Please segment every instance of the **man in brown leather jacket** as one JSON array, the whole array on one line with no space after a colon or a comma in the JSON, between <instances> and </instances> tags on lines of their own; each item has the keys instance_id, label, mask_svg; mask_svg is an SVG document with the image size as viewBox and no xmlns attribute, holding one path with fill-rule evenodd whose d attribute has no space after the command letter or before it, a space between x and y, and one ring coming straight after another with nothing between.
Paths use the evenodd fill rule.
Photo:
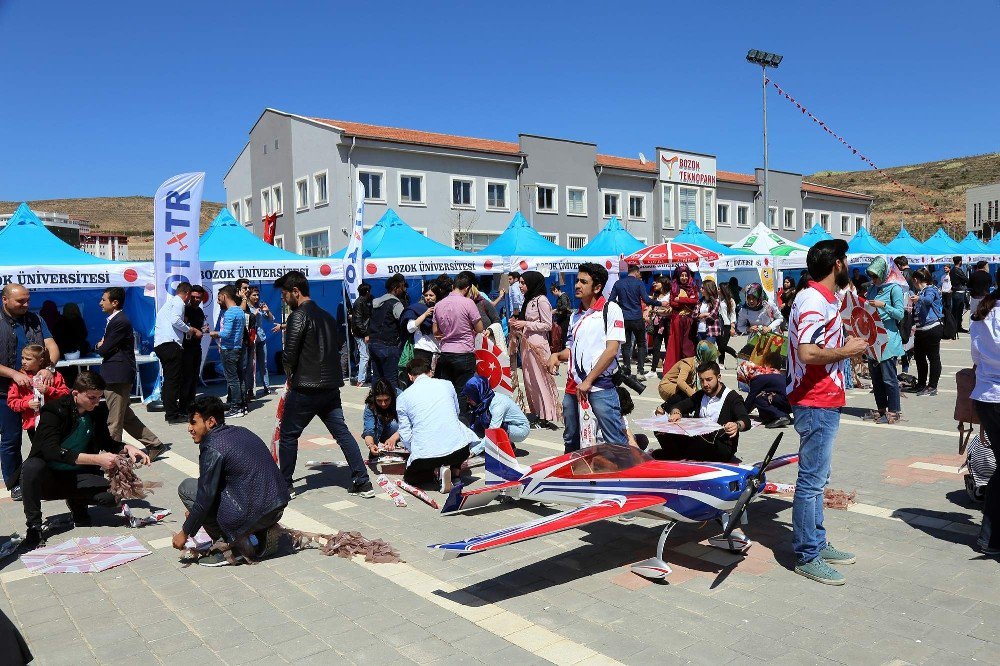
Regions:
<instances>
[{"instance_id":1,"label":"man in brown leather jacket","mask_svg":"<svg viewBox=\"0 0 1000 666\"><path fill-rule=\"evenodd\" d=\"M336 320L311 300L308 280L301 271L290 271L274 282L274 286L282 290L283 301L292 309L286 323L282 360L289 386L280 427L279 466L293 498L293 478L297 457L299 437L314 417L318 416L341 448L351 469L353 485L349 492L365 498L374 497L374 491L357 442L345 422L339 390L344 384L339 355L341 340Z\"/></svg>"}]
</instances>

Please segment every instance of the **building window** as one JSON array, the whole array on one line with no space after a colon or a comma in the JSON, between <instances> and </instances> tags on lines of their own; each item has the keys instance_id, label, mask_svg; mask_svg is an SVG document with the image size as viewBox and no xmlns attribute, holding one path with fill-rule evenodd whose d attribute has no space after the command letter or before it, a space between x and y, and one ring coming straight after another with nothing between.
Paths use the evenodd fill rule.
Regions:
<instances>
[{"instance_id":1,"label":"building window","mask_svg":"<svg viewBox=\"0 0 1000 666\"><path fill-rule=\"evenodd\" d=\"M864 226L865 218L860 216L855 218L855 232L861 230Z\"/></svg>"},{"instance_id":2,"label":"building window","mask_svg":"<svg viewBox=\"0 0 1000 666\"><path fill-rule=\"evenodd\" d=\"M629 219L644 220L646 216L646 199L645 195L635 194L629 194Z\"/></svg>"},{"instance_id":3,"label":"building window","mask_svg":"<svg viewBox=\"0 0 1000 666\"><path fill-rule=\"evenodd\" d=\"M368 171L359 171L359 177L365 189L365 200L369 202L385 202L383 188L384 172Z\"/></svg>"},{"instance_id":4,"label":"building window","mask_svg":"<svg viewBox=\"0 0 1000 666\"><path fill-rule=\"evenodd\" d=\"M557 212L556 204L557 200L556 192L557 188L555 185L542 185L537 185L536 200L536 209L538 212L553 213Z\"/></svg>"},{"instance_id":5,"label":"building window","mask_svg":"<svg viewBox=\"0 0 1000 666\"><path fill-rule=\"evenodd\" d=\"M313 195L314 199L313 204L316 206L327 204L329 200L328 187L328 171L313 173Z\"/></svg>"},{"instance_id":6,"label":"building window","mask_svg":"<svg viewBox=\"0 0 1000 666\"><path fill-rule=\"evenodd\" d=\"M284 249L284 235L275 235L273 245L278 248Z\"/></svg>"},{"instance_id":7,"label":"building window","mask_svg":"<svg viewBox=\"0 0 1000 666\"><path fill-rule=\"evenodd\" d=\"M282 187L279 183L271 187L271 199L273 208L272 212L278 215L283 215L283 202Z\"/></svg>"},{"instance_id":8,"label":"building window","mask_svg":"<svg viewBox=\"0 0 1000 666\"><path fill-rule=\"evenodd\" d=\"M680 223L682 227L687 225L690 221L697 224L698 206L698 190L694 188L679 187L679 194Z\"/></svg>"},{"instance_id":9,"label":"building window","mask_svg":"<svg viewBox=\"0 0 1000 666\"><path fill-rule=\"evenodd\" d=\"M783 210L783 228L786 230L796 230L796 210L787 208Z\"/></svg>"},{"instance_id":10,"label":"building window","mask_svg":"<svg viewBox=\"0 0 1000 666\"><path fill-rule=\"evenodd\" d=\"M308 183L308 178L302 178L297 180L295 184L296 206L296 210L303 210L309 208Z\"/></svg>"},{"instance_id":11,"label":"building window","mask_svg":"<svg viewBox=\"0 0 1000 666\"><path fill-rule=\"evenodd\" d=\"M315 257L326 257L330 255L329 244L329 230L326 229L317 231L304 233L299 235L300 253L306 256Z\"/></svg>"},{"instance_id":12,"label":"building window","mask_svg":"<svg viewBox=\"0 0 1000 666\"><path fill-rule=\"evenodd\" d=\"M820 222L821 226L825 231L830 232L830 214L826 213L820 213Z\"/></svg>"},{"instance_id":13,"label":"building window","mask_svg":"<svg viewBox=\"0 0 1000 666\"><path fill-rule=\"evenodd\" d=\"M237 221L242 221L241 212L241 205L240 201L234 201L230 203L231 207L231 212L234 217Z\"/></svg>"},{"instance_id":14,"label":"building window","mask_svg":"<svg viewBox=\"0 0 1000 666\"><path fill-rule=\"evenodd\" d=\"M841 234L850 234L850 216L846 215L842 215L840 223L840 230Z\"/></svg>"},{"instance_id":15,"label":"building window","mask_svg":"<svg viewBox=\"0 0 1000 666\"><path fill-rule=\"evenodd\" d=\"M455 249L470 252L477 252L482 250L494 241L501 235L500 232L470 231L462 232L452 229L452 244Z\"/></svg>"},{"instance_id":16,"label":"building window","mask_svg":"<svg viewBox=\"0 0 1000 666\"><path fill-rule=\"evenodd\" d=\"M717 209L717 222L718 226L731 226L729 217L730 209L730 204L718 204Z\"/></svg>"},{"instance_id":17,"label":"building window","mask_svg":"<svg viewBox=\"0 0 1000 666\"><path fill-rule=\"evenodd\" d=\"M567 214L575 216L587 216L587 207L586 196L587 192L585 188L566 187L567 207Z\"/></svg>"},{"instance_id":18,"label":"building window","mask_svg":"<svg viewBox=\"0 0 1000 666\"><path fill-rule=\"evenodd\" d=\"M271 192L269 188L265 188L260 191L261 203L261 212L262 216L270 215L272 212Z\"/></svg>"},{"instance_id":19,"label":"building window","mask_svg":"<svg viewBox=\"0 0 1000 666\"><path fill-rule=\"evenodd\" d=\"M425 205L424 190L424 178L423 174L403 173L399 173L399 205Z\"/></svg>"},{"instance_id":20,"label":"building window","mask_svg":"<svg viewBox=\"0 0 1000 666\"><path fill-rule=\"evenodd\" d=\"M803 230L807 231L811 229L814 223L814 219L815 215L813 212L804 212L804 226Z\"/></svg>"},{"instance_id":21,"label":"building window","mask_svg":"<svg viewBox=\"0 0 1000 666\"><path fill-rule=\"evenodd\" d=\"M620 216L621 214L620 203L621 197L620 193L604 193L603 197L604 207L604 217Z\"/></svg>"},{"instance_id":22,"label":"building window","mask_svg":"<svg viewBox=\"0 0 1000 666\"><path fill-rule=\"evenodd\" d=\"M713 217L714 205L714 190L708 189L703 189L703 228L707 231L713 231L715 228L715 222Z\"/></svg>"},{"instance_id":23,"label":"building window","mask_svg":"<svg viewBox=\"0 0 1000 666\"><path fill-rule=\"evenodd\" d=\"M673 193L674 189L672 184L662 184L662 213L661 230L674 229L673 204Z\"/></svg>"},{"instance_id":24,"label":"building window","mask_svg":"<svg viewBox=\"0 0 1000 666\"><path fill-rule=\"evenodd\" d=\"M567 246L569 250L578 250L584 247L588 241L588 236L586 235L567 234Z\"/></svg>"},{"instance_id":25,"label":"building window","mask_svg":"<svg viewBox=\"0 0 1000 666\"><path fill-rule=\"evenodd\" d=\"M737 218L736 223L738 227L743 227L747 228L750 226L749 217L749 206L743 205L737 206Z\"/></svg>"},{"instance_id":26,"label":"building window","mask_svg":"<svg viewBox=\"0 0 1000 666\"><path fill-rule=\"evenodd\" d=\"M487 208L494 210L509 210L507 195L508 184L504 182L492 181L487 181Z\"/></svg>"},{"instance_id":27,"label":"building window","mask_svg":"<svg viewBox=\"0 0 1000 666\"><path fill-rule=\"evenodd\" d=\"M769 224L770 228L774 229L778 229L778 221L777 214L778 212L777 207L769 207L768 212L768 216Z\"/></svg>"},{"instance_id":28,"label":"building window","mask_svg":"<svg viewBox=\"0 0 1000 666\"><path fill-rule=\"evenodd\" d=\"M539 233L542 237L554 243L558 244L558 233Z\"/></svg>"},{"instance_id":29,"label":"building window","mask_svg":"<svg viewBox=\"0 0 1000 666\"><path fill-rule=\"evenodd\" d=\"M457 208L475 208L474 195L474 181L470 179L458 178L451 178L452 192L452 207Z\"/></svg>"},{"instance_id":30,"label":"building window","mask_svg":"<svg viewBox=\"0 0 1000 666\"><path fill-rule=\"evenodd\" d=\"M252 197L246 197L243 201L243 212L244 218L240 221L247 222L251 222L251 211Z\"/></svg>"}]
</instances>

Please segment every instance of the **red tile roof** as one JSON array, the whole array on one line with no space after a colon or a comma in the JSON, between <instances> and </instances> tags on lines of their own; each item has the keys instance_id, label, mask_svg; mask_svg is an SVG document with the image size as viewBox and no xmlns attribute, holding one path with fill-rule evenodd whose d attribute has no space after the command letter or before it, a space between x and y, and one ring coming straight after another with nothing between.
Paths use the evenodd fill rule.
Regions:
<instances>
[{"instance_id":1,"label":"red tile roof","mask_svg":"<svg viewBox=\"0 0 1000 666\"><path fill-rule=\"evenodd\" d=\"M755 175L746 174L717 170L717 180L722 181L742 184L755 185L757 184Z\"/></svg>"},{"instance_id":2,"label":"red tile roof","mask_svg":"<svg viewBox=\"0 0 1000 666\"><path fill-rule=\"evenodd\" d=\"M600 154L596 154L596 165L615 168L635 170L656 173L658 169L656 162L647 160L644 165L638 158L629 158Z\"/></svg>"},{"instance_id":3,"label":"red tile roof","mask_svg":"<svg viewBox=\"0 0 1000 666\"><path fill-rule=\"evenodd\" d=\"M460 136L438 133L353 122L318 118L312 118L314 121L344 130L346 135L393 142L452 148L467 150L515 155L520 154L520 147L518 143Z\"/></svg>"},{"instance_id":4,"label":"red tile roof","mask_svg":"<svg viewBox=\"0 0 1000 666\"><path fill-rule=\"evenodd\" d=\"M817 184L802 180L802 190L816 194L822 194L864 200L874 200L873 196Z\"/></svg>"}]
</instances>

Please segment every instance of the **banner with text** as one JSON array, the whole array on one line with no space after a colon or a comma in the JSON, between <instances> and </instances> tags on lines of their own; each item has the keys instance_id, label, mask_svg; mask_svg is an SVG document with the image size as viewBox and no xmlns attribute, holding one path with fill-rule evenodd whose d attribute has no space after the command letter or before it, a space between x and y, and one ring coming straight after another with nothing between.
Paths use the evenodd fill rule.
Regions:
<instances>
[{"instance_id":1,"label":"banner with text","mask_svg":"<svg viewBox=\"0 0 1000 666\"><path fill-rule=\"evenodd\" d=\"M154 265L156 306L158 310L174 292L176 285L184 281L197 284L200 276L199 249L199 222L205 172L179 174L163 183L157 191L154 200Z\"/></svg>"},{"instance_id":2,"label":"banner with text","mask_svg":"<svg viewBox=\"0 0 1000 666\"><path fill-rule=\"evenodd\" d=\"M352 305L358 298L358 288L363 278L362 270L363 252L363 240L364 230L363 225L365 190L363 183L358 179L355 189L355 212L353 225L348 246L346 250L343 265L344 284L349 301Z\"/></svg>"},{"instance_id":3,"label":"banner with text","mask_svg":"<svg viewBox=\"0 0 1000 666\"><path fill-rule=\"evenodd\" d=\"M149 261L136 263L77 265L29 265L0 268L0 287L12 283L19 283L32 290L79 288L95 288L102 289L113 286L124 287L145 287L153 282L153 265Z\"/></svg>"}]
</instances>

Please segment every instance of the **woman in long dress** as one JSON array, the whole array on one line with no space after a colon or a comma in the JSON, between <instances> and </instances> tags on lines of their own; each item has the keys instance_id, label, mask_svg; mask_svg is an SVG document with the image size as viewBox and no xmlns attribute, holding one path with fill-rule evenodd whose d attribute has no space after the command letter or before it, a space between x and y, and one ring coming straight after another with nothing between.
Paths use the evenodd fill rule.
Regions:
<instances>
[{"instance_id":1,"label":"woman in long dress","mask_svg":"<svg viewBox=\"0 0 1000 666\"><path fill-rule=\"evenodd\" d=\"M672 311L667 349L663 369L664 373L675 365L680 359L694 356L695 344L692 329L694 321L693 313L698 304L698 289L691 271L685 264L675 270L671 286L670 304Z\"/></svg>"},{"instance_id":2,"label":"woman in long dress","mask_svg":"<svg viewBox=\"0 0 1000 666\"><path fill-rule=\"evenodd\" d=\"M537 418L538 427L556 429L554 422L558 417L553 380L545 364L550 354L549 334L553 325L551 305L547 297L544 277L538 271L529 271L522 274L520 284L524 297L523 305L516 318L508 322L512 337L517 336L520 353L526 398L530 412Z\"/></svg>"}]
</instances>

